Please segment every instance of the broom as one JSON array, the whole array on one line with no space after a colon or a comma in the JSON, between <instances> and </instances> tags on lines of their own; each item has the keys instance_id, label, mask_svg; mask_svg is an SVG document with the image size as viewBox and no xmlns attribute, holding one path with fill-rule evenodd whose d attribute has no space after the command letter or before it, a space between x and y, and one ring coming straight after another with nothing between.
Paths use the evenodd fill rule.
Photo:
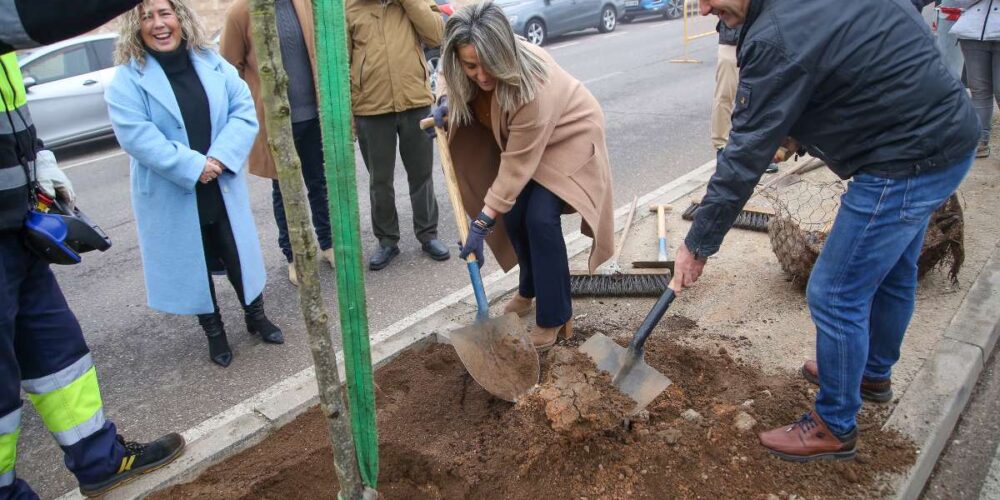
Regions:
<instances>
[{"instance_id":1,"label":"broom","mask_svg":"<svg viewBox=\"0 0 1000 500\"><path fill-rule=\"evenodd\" d=\"M657 273L625 273L622 269L620 263L620 255L630 228L635 213L638 197L634 197L621 235L618 241L611 261L596 274L575 271L571 273L570 280L571 296L659 296L666 290L669 280L669 275Z\"/></svg>"},{"instance_id":2,"label":"broom","mask_svg":"<svg viewBox=\"0 0 1000 500\"><path fill-rule=\"evenodd\" d=\"M777 175L756 190L737 216L732 227L767 233L769 224L775 213L774 208L750 204L754 197L788 177L794 174L802 174L819 168L825 164L821 159L813 158L808 161L799 164ZM694 219L694 215L702 202L702 197L692 198L690 206L682 214L682 218L689 221Z\"/></svg>"}]
</instances>

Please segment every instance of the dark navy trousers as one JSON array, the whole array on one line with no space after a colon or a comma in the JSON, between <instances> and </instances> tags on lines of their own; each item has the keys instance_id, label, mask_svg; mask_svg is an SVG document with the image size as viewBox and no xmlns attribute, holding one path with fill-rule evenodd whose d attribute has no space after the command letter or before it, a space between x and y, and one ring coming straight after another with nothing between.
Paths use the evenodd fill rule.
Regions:
<instances>
[{"instance_id":1,"label":"dark navy trousers","mask_svg":"<svg viewBox=\"0 0 1000 500\"><path fill-rule=\"evenodd\" d=\"M512 209L503 216L507 232L517 255L520 269L519 284L519 294L523 297L536 299L536 324L542 327L555 327L566 323L572 316L568 257L561 225L561 215L565 202L550 191L534 181L530 181L518 196Z\"/></svg>"},{"instance_id":2,"label":"dark navy trousers","mask_svg":"<svg viewBox=\"0 0 1000 500\"><path fill-rule=\"evenodd\" d=\"M82 484L106 479L116 472L126 451L117 439L115 425L104 417L95 368L78 322L67 303L48 264L26 249L16 232L0 232L0 500L38 498L27 484L14 476L13 461L22 410L21 392L23 388L64 452L65 464Z\"/></svg>"}]
</instances>

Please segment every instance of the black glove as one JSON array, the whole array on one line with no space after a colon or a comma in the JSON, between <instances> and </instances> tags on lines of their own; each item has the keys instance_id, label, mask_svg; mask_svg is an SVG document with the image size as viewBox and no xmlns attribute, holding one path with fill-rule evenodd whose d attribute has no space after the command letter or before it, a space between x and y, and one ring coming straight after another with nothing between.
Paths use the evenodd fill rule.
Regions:
<instances>
[{"instance_id":1,"label":"black glove","mask_svg":"<svg viewBox=\"0 0 1000 500\"><path fill-rule=\"evenodd\" d=\"M448 122L447 117L449 112L447 95L445 95L440 97L437 105L433 107L431 115L434 120L435 127L424 130L431 139L436 138L436 128L440 127L447 132L448 126Z\"/></svg>"},{"instance_id":2,"label":"black glove","mask_svg":"<svg viewBox=\"0 0 1000 500\"><path fill-rule=\"evenodd\" d=\"M496 221L481 211L477 218L470 222L469 231L466 242L460 244L460 252L459 257L465 259L469 254L474 254L481 268L485 265L484 254L484 240L492 231Z\"/></svg>"}]
</instances>

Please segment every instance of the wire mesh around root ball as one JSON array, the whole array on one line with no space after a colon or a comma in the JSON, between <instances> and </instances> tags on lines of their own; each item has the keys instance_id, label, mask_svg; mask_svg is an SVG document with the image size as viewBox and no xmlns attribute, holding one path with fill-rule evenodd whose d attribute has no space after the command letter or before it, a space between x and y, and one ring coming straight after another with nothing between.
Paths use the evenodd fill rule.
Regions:
<instances>
[{"instance_id":1,"label":"wire mesh around root ball","mask_svg":"<svg viewBox=\"0 0 1000 500\"><path fill-rule=\"evenodd\" d=\"M845 188L841 181L819 182L804 179L790 185L761 193L774 205L775 213L768 227L770 242L781 267L792 281L804 287L829 234L840 205L840 198ZM918 262L918 278L922 278L930 270L950 263L949 276L953 283L957 283L957 276L964 261L964 222L962 208L957 194L953 194L931 217Z\"/></svg>"}]
</instances>

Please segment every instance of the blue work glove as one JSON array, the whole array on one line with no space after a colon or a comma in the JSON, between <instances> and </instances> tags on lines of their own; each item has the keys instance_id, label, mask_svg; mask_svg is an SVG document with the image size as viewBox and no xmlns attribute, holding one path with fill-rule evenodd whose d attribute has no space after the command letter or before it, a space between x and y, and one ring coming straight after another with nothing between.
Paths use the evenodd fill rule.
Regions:
<instances>
[{"instance_id":1,"label":"blue work glove","mask_svg":"<svg viewBox=\"0 0 1000 500\"><path fill-rule=\"evenodd\" d=\"M431 115L434 119L435 127L426 129L425 131L430 138L436 138L436 128L439 127L447 131L448 127L448 122L447 118L449 112L447 95L440 97L437 105L433 107Z\"/></svg>"},{"instance_id":2,"label":"blue work glove","mask_svg":"<svg viewBox=\"0 0 1000 500\"><path fill-rule=\"evenodd\" d=\"M484 213L480 212L477 218L470 222L469 231L466 242L460 244L460 252L459 257L464 260L468 255L473 254L478 262L481 269L485 265L484 254L484 240L492 231L495 221Z\"/></svg>"}]
</instances>

